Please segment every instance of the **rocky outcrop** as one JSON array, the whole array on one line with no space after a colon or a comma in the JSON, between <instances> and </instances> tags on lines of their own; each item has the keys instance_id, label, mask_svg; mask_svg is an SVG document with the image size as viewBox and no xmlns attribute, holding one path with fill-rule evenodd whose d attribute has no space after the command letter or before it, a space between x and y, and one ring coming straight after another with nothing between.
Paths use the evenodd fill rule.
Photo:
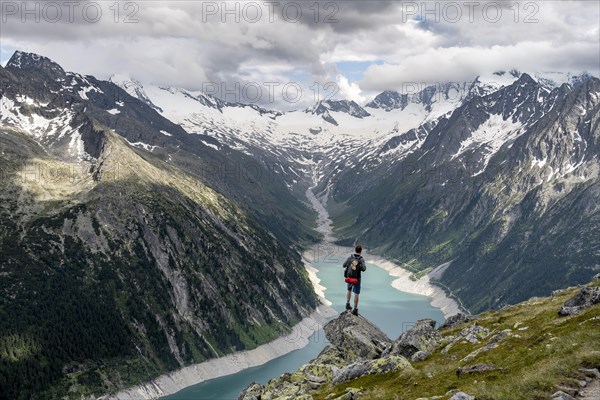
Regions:
<instances>
[{"instance_id":1,"label":"rocky outcrop","mask_svg":"<svg viewBox=\"0 0 600 400\"><path fill-rule=\"evenodd\" d=\"M501 342L510 336L512 331L510 329L506 329L495 334L491 337L488 343L484 346L475 350L462 359L463 362L469 362L476 358L479 355L484 352L486 352L495 348L498 347L499 343Z\"/></svg>"},{"instance_id":2,"label":"rocky outcrop","mask_svg":"<svg viewBox=\"0 0 600 400\"><path fill-rule=\"evenodd\" d=\"M576 399L572 396L562 391L557 391L552 395L550 399L553 400L574 400Z\"/></svg>"},{"instance_id":3,"label":"rocky outcrop","mask_svg":"<svg viewBox=\"0 0 600 400\"><path fill-rule=\"evenodd\" d=\"M463 392L458 392L451 397L450 400L475 400L475 397L469 395Z\"/></svg>"},{"instance_id":4,"label":"rocky outcrop","mask_svg":"<svg viewBox=\"0 0 600 400\"><path fill-rule=\"evenodd\" d=\"M408 358L414 357L413 361L417 361L426 358L437 344L440 337L439 332L435 329L436 321L429 319L423 319L416 322L413 327L401 335L383 355L399 355Z\"/></svg>"},{"instance_id":5,"label":"rocky outcrop","mask_svg":"<svg viewBox=\"0 0 600 400\"><path fill-rule=\"evenodd\" d=\"M561 308L558 312L560 316L566 316L578 314L581 310L589 307L595 304L600 303L600 287L583 287L580 292L565 302Z\"/></svg>"},{"instance_id":6,"label":"rocky outcrop","mask_svg":"<svg viewBox=\"0 0 600 400\"><path fill-rule=\"evenodd\" d=\"M448 343L441 352L446 355L450 349L456 344L463 340L465 340L473 344L477 344L481 339L485 339L490 333L489 329L476 324L463 328L458 335L451 335L444 337L443 342Z\"/></svg>"},{"instance_id":7,"label":"rocky outcrop","mask_svg":"<svg viewBox=\"0 0 600 400\"><path fill-rule=\"evenodd\" d=\"M446 319L446 320L439 328L439 329L450 328L458 325L464 323L468 322L474 319L474 317L463 313L458 313L454 315Z\"/></svg>"},{"instance_id":8,"label":"rocky outcrop","mask_svg":"<svg viewBox=\"0 0 600 400\"><path fill-rule=\"evenodd\" d=\"M336 373L332 383L336 384L351 380L366 375L380 374L390 372L394 372L402 370L412 369L411 365L406 358L399 356L388 356L372 360L368 360L351 364Z\"/></svg>"},{"instance_id":9,"label":"rocky outcrop","mask_svg":"<svg viewBox=\"0 0 600 400\"><path fill-rule=\"evenodd\" d=\"M399 354L391 354L390 350L394 343L376 326L360 315L356 317L349 312L344 312L337 318L327 323L324 328L326 336L330 343L316 358L293 373L286 373L276 379L272 379L265 385L253 383L241 392L239 399L245 400L285 398L304 399L312 399L311 393L327 383L337 384L355 379L361 376L406 370L413 368L409 361L403 356ZM429 322L414 325L424 337L430 335L434 325ZM345 399L352 399L357 397L359 393L350 391L339 397ZM411 342L423 349L428 348L425 339L422 344L416 338Z\"/></svg>"},{"instance_id":10,"label":"rocky outcrop","mask_svg":"<svg viewBox=\"0 0 600 400\"><path fill-rule=\"evenodd\" d=\"M552 350L552 363L570 363L574 357L580 357L579 349L570 349L576 331L577 345L595 348L598 304L590 309L581 309L579 318L569 319L549 315L568 299L567 306L581 306L594 301L598 288L596 283L583 287L573 287L558 295L547 298L535 298L516 306L476 316L459 315L451 318L445 325L446 329L436 329L436 322L430 319L422 319L393 341L364 317L345 312L325 325L324 329L330 344L316 358L293 373L286 373L264 385L254 383L246 389L240 398L245 400L325 398L329 400L384 399L399 397L420 400L473 400L498 389L511 388L505 393L518 394L514 399L529 399L521 390L523 382L519 374L528 373L527 379L545 379L549 372L543 369L544 360L539 360L547 350ZM584 397L596 398L599 390L598 352L592 351L584 356L578 370L555 374L548 378L552 384L540 398L560 400ZM532 343L540 344L537 353L532 353ZM495 382L491 392L483 382ZM561 346L565 339L570 346Z\"/></svg>"},{"instance_id":11,"label":"rocky outcrop","mask_svg":"<svg viewBox=\"0 0 600 400\"><path fill-rule=\"evenodd\" d=\"M326 336L333 346L340 349L342 358L348 361L353 362L358 360L373 359L381 355L392 341L377 327L360 315L354 316L349 312L345 312L338 318L328 323L324 328Z\"/></svg>"}]
</instances>

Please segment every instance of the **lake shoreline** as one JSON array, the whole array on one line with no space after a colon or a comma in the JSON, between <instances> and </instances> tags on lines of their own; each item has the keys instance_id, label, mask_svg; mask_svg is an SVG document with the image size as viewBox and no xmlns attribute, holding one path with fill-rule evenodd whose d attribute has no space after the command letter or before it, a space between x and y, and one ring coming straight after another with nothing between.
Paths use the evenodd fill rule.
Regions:
<instances>
[{"instance_id":1,"label":"lake shoreline","mask_svg":"<svg viewBox=\"0 0 600 400\"><path fill-rule=\"evenodd\" d=\"M460 312L469 314L456 300L448 296L444 289L432 281L432 275L446 264L440 266L430 273L415 281L409 278L413 273L393 262L378 255L372 255L365 252L363 255L366 262L384 270L391 276L396 278L391 284L392 287L399 291L428 297L432 306L441 310L445 318L447 318ZM342 274L341 265L348 256L354 252L353 248L349 247L331 246L335 250L327 252L327 256L336 261L340 266L340 277Z\"/></svg>"},{"instance_id":2,"label":"lake shoreline","mask_svg":"<svg viewBox=\"0 0 600 400\"><path fill-rule=\"evenodd\" d=\"M445 319L460 312L470 314L456 300L450 297L442 287L434 282L432 278L441 276L449 263L443 264L436 268L428 274L415 281L410 279L412 273L406 269L379 255L372 255L365 252L364 256L367 263L373 264L387 271L389 275L396 278L391 285L397 290L408 293L426 296L431 299L430 304L441 310ZM310 187L305 193L311 205L318 215L318 222L317 231L323 234L322 243L313 246L304 253L305 265L310 266L309 275L317 293L324 299L326 288L321 285L317 274L318 270L310 265L310 261L325 256L333 262L337 262L340 266L350 254L354 252L353 248L334 245L335 239L333 235L333 224L325 206L328 196L328 192L323 195L321 201L312 191Z\"/></svg>"},{"instance_id":3,"label":"lake shoreline","mask_svg":"<svg viewBox=\"0 0 600 400\"><path fill-rule=\"evenodd\" d=\"M389 275L396 278L391 285L397 290L408 293L426 296L430 298L430 303L432 306L440 309L446 319L449 317L458 313L465 313L465 311L456 300L448 296L444 289L431 280L430 273L415 281L409 278L413 273L382 257L374 255L374 256L367 255L365 258L368 262L372 263L387 271Z\"/></svg>"},{"instance_id":4,"label":"lake shoreline","mask_svg":"<svg viewBox=\"0 0 600 400\"><path fill-rule=\"evenodd\" d=\"M170 395L188 387L213 379L236 373L245 369L261 365L276 358L280 357L292 351L304 348L309 342L310 337L327 322L329 318L338 314L330 307L322 303L308 316L292 328L292 332L251 350L246 350L229 354L219 358L211 359L201 363L188 366L170 373L164 374L148 382L126 389L115 394L98 397L98 400L146 400L155 399Z\"/></svg>"}]
</instances>

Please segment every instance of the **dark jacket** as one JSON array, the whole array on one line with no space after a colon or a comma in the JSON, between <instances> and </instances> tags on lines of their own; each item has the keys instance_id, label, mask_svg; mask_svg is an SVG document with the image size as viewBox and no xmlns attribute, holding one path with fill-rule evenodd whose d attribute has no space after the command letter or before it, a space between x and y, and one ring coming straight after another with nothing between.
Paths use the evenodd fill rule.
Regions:
<instances>
[{"instance_id":1,"label":"dark jacket","mask_svg":"<svg viewBox=\"0 0 600 400\"><path fill-rule=\"evenodd\" d=\"M358 260L359 265L358 270L358 278L360 284L361 278L361 272L367 271L366 270L366 264L363 257L359 254L354 254L350 255L343 265L344 270L346 270L353 260Z\"/></svg>"}]
</instances>

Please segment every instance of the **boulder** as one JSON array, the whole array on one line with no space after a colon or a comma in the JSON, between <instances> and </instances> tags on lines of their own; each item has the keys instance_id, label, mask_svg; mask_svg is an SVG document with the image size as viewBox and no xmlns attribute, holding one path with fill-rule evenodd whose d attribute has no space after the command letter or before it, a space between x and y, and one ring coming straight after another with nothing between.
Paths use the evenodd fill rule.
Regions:
<instances>
[{"instance_id":1,"label":"boulder","mask_svg":"<svg viewBox=\"0 0 600 400\"><path fill-rule=\"evenodd\" d=\"M379 374L390 372L396 372L413 368L406 358L394 355L372 360L367 360L354 363L347 366L337 372L334 377L333 383L337 384L355 379L366 375Z\"/></svg>"},{"instance_id":2,"label":"boulder","mask_svg":"<svg viewBox=\"0 0 600 400\"><path fill-rule=\"evenodd\" d=\"M299 372L305 376L307 380L322 383L326 381L330 382L333 378L333 371L342 368L348 364L342 357L338 349L333 346L326 346L316 358L309 363L300 367Z\"/></svg>"},{"instance_id":3,"label":"boulder","mask_svg":"<svg viewBox=\"0 0 600 400\"><path fill-rule=\"evenodd\" d=\"M385 351L383 355L400 355L407 358L410 358L417 353L421 352L427 352L430 353L436 346L440 337L439 333L435 328L436 321L429 319L423 319L417 321L412 328L405 332ZM423 353L419 357L424 355Z\"/></svg>"},{"instance_id":4,"label":"boulder","mask_svg":"<svg viewBox=\"0 0 600 400\"><path fill-rule=\"evenodd\" d=\"M575 400L575 398L568 394L562 391L557 391L549 398L552 400Z\"/></svg>"},{"instance_id":5,"label":"boulder","mask_svg":"<svg viewBox=\"0 0 600 400\"><path fill-rule=\"evenodd\" d=\"M570 387L562 386L557 386L557 388L558 390L563 392L566 393L571 396L576 397L580 394L579 393L578 389Z\"/></svg>"},{"instance_id":6,"label":"boulder","mask_svg":"<svg viewBox=\"0 0 600 400\"><path fill-rule=\"evenodd\" d=\"M600 281L600 273L597 274L593 276L595 277L592 278L592 282Z\"/></svg>"},{"instance_id":7,"label":"boulder","mask_svg":"<svg viewBox=\"0 0 600 400\"><path fill-rule=\"evenodd\" d=\"M600 287L583 287L576 295L566 301L558 312L559 316L566 316L578 314L582 309L588 308L595 304L600 303Z\"/></svg>"},{"instance_id":8,"label":"boulder","mask_svg":"<svg viewBox=\"0 0 600 400\"><path fill-rule=\"evenodd\" d=\"M337 348L342 358L348 362L353 362L359 360L367 360L380 357L384 350L391 344L391 340L376 326L360 315L356 316L349 312L345 312L337 318L327 323L324 327L325 334L330 343Z\"/></svg>"},{"instance_id":9,"label":"boulder","mask_svg":"<svg viewBox=\"0 0 600 400\"><path fill-rule=\"evenodd\" d=\"M460 335L463 339L468 341L473 344L479 343L479 340L485 339L490 333L489 329L478 325L474 325L469 327L462 330Z\"/></svg>"},{"instance_id":10,"label":"boulder","mask_svg":"<svg viewBox=\"0 0 600 400\"><path fill-rule=\"evenodd\" d=\"M298 393L301 391L302 385L296 383L292 383L285 380L271 379L267 384L264 389L262 396L259 398L262 400L266 399L287 398L295 398L304 393Z\"/></svg>"},{"instance_id":11,"label":"boulder","mask_svg":"<svg viewBox=\"0 0 600 400\"><path fill-rule=\"evenodd\" d=\"M457 369L456 373L457 377L464 375L489 371L499 370L500 368L488 364L482 363L481 364L477 364L472 366L468 366Z\"/></svg>"},{"instance_id":12,"label":"boulder","mask_svg":"<svg viewBox=\"0 0 600 400\"><path fill-rule=\"evenodd\" d=\"M259 400L264 389L263 385L260 384L256 382L252 382L252 383L242 390L238 399L239 400Z\"/></svg>"},{"instance_id":13,"label":"boulder","mask_svg":"<svg viewBox=\"0 0 600 400\"><path fill-rule=\"evenodd\" d=\"M455 326L463 323L468 322L474 319L474 317L467 315L463 313L458 313L454 315L453 315L446 319L444 323L438 328L440 329L453 327Z\"/></svg>"},{"instance_id":14,"label":"boulder","mask_svg":"<svg viewBox=\"0 0 600 400\"><path fill-rule=\"evenodd\" d=\"M427 351L419 351L417 352L411 356L411 361L414 362L422 361L428 358L431 354L431 352Z\"/></svg>"},{"instance_id":15,"label":"boulder","mask_svg":"<svg viewBox=\"0 0 600 400\"><path fill-rule=\"evenodd\" d=\"M475 397L469 395L463 392L459 392L455 394L448 400L475 400Z\"/></svg>"},{"instance_id":16,"label":"boulder","mask_svg":"<svg viewBox=\"0 0 600 400\"><path fill-rule=\"evenodd\" d=\"M598 369L594 368L589 369L587 368L580 368L579 371L583 373L588 377L596 378L600 379L600 372Z\"/></svg>"}]
</instances>

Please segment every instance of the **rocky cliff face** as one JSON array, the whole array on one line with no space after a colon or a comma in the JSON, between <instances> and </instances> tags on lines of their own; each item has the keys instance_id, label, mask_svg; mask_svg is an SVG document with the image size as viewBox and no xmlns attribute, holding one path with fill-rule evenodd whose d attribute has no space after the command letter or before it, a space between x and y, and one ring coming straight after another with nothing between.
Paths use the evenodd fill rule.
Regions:
<instances>
[{"instance_id":1,"label":"rocky cliff face","mask_svg":"<svg viewBox=\"0 0 600 400\"><path fill-rule=\"evenodd\" d=\"M364 317L345 312L323 327L330 343L319 356L293 373L284 375L263 385L253 383L241 393L240 400L260 400L297 398L305 400L320 398L343 400L362 399L441 399L460 400L481 398L499 400L528 400L532 398L565 399L594 394L600 385L600 296L600 276L586 287L576 287L558 291L549 298L537 298L497 311L474 316L459 314L450 318L437 330L433 320L420 320L395 340L390 339Z\"/></svg>"}]
</instances>

